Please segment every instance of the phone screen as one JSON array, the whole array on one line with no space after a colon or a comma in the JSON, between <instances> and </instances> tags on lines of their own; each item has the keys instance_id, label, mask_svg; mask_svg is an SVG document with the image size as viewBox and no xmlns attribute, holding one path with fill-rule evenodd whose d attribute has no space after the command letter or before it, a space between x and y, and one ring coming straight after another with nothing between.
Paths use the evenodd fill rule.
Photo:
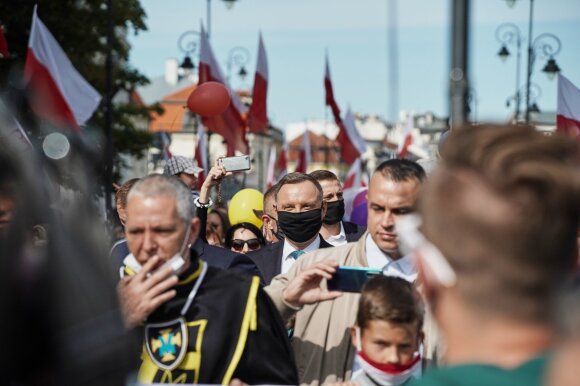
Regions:
<instances>
[{"instance_id":1,"label":"phone screen","mask_svg":"<svg viewBox=\"0 0 580 386\"><path fill-rule=\"evenodd\" d=\"M363 286L368 280L374 276L382 274L382 271L377 269L362 267L354 267L340 266L331 279L327 283L329 290L334 291L334 290L346 292L356 293L360 292Z\"/></svg>"}]
</instances>

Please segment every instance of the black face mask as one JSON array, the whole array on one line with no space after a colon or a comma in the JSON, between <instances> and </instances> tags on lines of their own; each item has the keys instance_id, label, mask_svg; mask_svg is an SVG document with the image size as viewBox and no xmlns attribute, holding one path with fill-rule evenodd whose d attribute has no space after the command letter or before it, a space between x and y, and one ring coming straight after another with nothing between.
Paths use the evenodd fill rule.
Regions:
<instances>
[{"instance_id":1,"label":"black face mask","mask_svg":"<svg viewBox=\"0 0 580 386\"><path fill-rule=\"evenodd\" d=\"M278 223L279 227L290 240L299 243L303 243L315 237L319 232L322 225L322 208L315 209L305 212L295 212L278 211Z\"/></svg>"},{"instance_id":2,"label":"black face mask","mask_svg":"<svg viewBox=\"0 0 580 386\"><path fill-rule=\"evenodd\" d=\"M327 202L327 211L325 216L323 220L324 224L331 225L335 224L339 222L343 219L345 212L344 200L339 200L332 202Z\"/></svg>"}]
</instances>

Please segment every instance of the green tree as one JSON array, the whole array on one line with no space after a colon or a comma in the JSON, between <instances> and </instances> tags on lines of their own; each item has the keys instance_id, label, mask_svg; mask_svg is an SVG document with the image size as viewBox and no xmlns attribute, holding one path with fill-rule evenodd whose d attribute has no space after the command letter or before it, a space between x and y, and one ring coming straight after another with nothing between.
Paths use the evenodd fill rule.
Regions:
<instances>
[{"instance_id":1,"label":"green tree","mask_svg":"<svg viewBox=\"0 0 580 386\"><path fill-rule=\"evenodd\" d=\"M4 25L10 53L9 59L0 59L0 89L4 89L15 77L19 77L25 62L34 4L38 5L38 14L60 44L75 67L104 98L88 125L105 131L105 99L106 81L105 60L108 48L107 43L108 13L105 0L15 0L0 2L0 22ZM136 87L149 83L148 79L136 69L128 65L130 46L126 38L130 32L136 34L147 29L145 22L146 15L138 0L113 0L113 12L112 23L114 30L112 49L113 67L113 96L133 96ZM128 102L116 102L125 98L114 98L113 119L114 164L117 178L120 165L119 153L142 157L153 140L149 131L140 130L135 126L140 122L147 122L152 111L161 112L160 106L145 106L135 103L135 98L130 98ZM28 129L34 129L33 119L26 119ZM105 163L103 159L100 163L103 176Z\"/></svg>"}]
</instances>

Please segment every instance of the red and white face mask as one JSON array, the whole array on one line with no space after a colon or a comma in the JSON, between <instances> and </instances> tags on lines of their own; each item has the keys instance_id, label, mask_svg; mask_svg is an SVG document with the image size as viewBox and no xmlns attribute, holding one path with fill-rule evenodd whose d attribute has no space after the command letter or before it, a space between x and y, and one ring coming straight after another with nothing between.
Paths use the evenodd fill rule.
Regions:
<instances>
[{"instance_id":1,"label":"red and white face mask","mask_svg":"<svg viewBox=\"0 0 580 386\"><path fill-rule=\"evenodd\" d=\"M360 333L360 329L356 326L357 351L356 360L360 367L372 381L382 386L398 386L404 383L412 376L418 378L421 376L422 366L421 356L419 352L416 352L412 360L404 364L381 363L374 361L364 354L361 347Z\"/></svg>"}]
</instances>

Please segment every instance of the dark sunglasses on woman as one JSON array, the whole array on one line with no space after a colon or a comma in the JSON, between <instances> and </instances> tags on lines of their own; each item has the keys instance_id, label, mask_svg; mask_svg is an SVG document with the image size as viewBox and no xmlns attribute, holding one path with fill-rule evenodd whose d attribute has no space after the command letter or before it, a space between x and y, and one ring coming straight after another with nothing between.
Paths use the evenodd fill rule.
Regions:
<instances>
[{"instance_id":1,"label":"dark sunglasses on woman","mask_svg":"<svg viewBox=\"0 0 580 386\"><path fill-rule=\"evenodd\" d=\"M232 246L234 250L238 251L242 251L245 243L246 245L247 243L249 250L254 250L259 249L261 245L258 239L254 237L254 239L245 240L237 239L232 240Z\"/></svg>"}]
</instances>

